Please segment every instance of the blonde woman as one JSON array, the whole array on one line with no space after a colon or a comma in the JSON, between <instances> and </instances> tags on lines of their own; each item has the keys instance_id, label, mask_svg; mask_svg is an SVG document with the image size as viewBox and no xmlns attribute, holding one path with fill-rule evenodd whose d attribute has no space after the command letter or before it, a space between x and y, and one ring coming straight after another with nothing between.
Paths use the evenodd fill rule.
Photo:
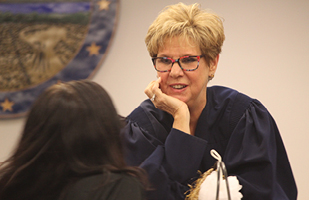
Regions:
<instances>
[{"instance_id":1,"label":"blonde woman","mask_svg":"<svg viewBox=\"0 0 309 200\"><path fill-rule=\"evenodd\" d=\"M220 17L213 13L202 10L198 4L188 5L180 3L165 8L149 28L145 41L155 69L157 73L158 79L152 82L146 87L145 92L149 99L141 103L127 118L127 124L123 131L123 136L125 140L127 162L131 165L140 166L147 170L153 189L147 193L149 199L165 199L169 200L185 198L185 192L189 190L189 185L199 176L198 171L205 172L213 166L215 161L210 154L210 149L215 149L223 158L229 174L236 176L242 186L243 199L258 200L271 200L296 199L297 191L294 179L284 146L275 122L265 107L258 101L229 88L219 86L207 87L208 82L214 77L218 64L220 51L225 38L223 25Z\"/></svg>"}]
</instances>

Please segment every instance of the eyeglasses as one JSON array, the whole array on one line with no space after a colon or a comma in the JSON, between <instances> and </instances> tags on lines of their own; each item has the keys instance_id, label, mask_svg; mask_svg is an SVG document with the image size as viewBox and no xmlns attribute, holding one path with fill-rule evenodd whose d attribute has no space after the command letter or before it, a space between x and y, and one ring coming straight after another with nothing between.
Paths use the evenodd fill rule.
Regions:
<instances>
[{"instance_id":1,"label":"eyeglasses","mask_svg":"<svg viewBox=\"0 0 309 200\"><path fill-rule=\"evenodd\" d=\"M184 71L192 71L196 70L199 66L199 64L200 58L204 57L204 55L201 55L197 56L183 56L175 60L171 58L167 57L153 57L152 60L153 63L156 70L156 71L161 72L170 72L172 68L174 63L177 62L180 68Z\"/></svg>"}]
</instances>

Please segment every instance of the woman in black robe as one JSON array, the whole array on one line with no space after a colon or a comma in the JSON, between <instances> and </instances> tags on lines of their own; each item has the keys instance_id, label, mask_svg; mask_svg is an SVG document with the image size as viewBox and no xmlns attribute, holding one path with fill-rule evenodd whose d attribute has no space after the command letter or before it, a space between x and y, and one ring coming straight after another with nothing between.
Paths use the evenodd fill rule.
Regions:
<instances>
[{"instance_id":1,"label":"woman in black robe","mask_svg":"<svg viewBox=\"0 0 309 200\"><path fill-rule=\"evenodd\" d=\"M122 133L125 141L126 151L126 159L129 165L144 167L148 173L153 189L147 193L149 199L159 199L176 200L185 198L185 192L189 190L189 186L199 177L198 171L205 172L213 166L215 161L210 154L210 149L215 149L222 157L229 175L236 176L242 186L241 192L244 199L257 200L281 200L297 198L297 189L285 149L275 121L265 107L258 101L229 88L219 86L207 87L208 82L213 78L216 71L222 46L225 37L221 18L215 14L201 10L197 4L187 6L181 3L165 8L149 28L145 41L159 79L150 83L145 90L148 100L146 100L127 117L127 124Z\"/></svg>"}]
</instances>

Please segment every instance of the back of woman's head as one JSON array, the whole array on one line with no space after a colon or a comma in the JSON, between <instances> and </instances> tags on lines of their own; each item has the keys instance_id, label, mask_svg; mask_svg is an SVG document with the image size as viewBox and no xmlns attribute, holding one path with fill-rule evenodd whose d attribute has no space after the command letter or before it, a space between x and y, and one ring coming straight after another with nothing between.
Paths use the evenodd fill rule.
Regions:
<instances>
[{"instance_id":1,"label":"back of woman's head","mask_svg":"<svg viewBox=\"0 0 309 200\"><path fill-rule=\"evenodd\" d=\"M149 28L145 40L146 45L149 53L151 57L157 56L159 48L163 47L165 40L174 37L182 37L188 41L192 41L199 46L203 55L205 55L207 61L209 62L214 60L217 55L221 52L221 48L225 39L223 24L222 20L217 14L201 9L199 4L186 5L182 3L177 4L168 6L164 9L162 11Z\"/></svg>"},{"instance_id":2,"label":"back of woman's head","mask_svg":"<svg viewBox=\"0 0 309 200\"><path fill-rule=\"evenodd\" d=\"M117 166L123 165L121 157L121 146L119 137L119 133L121 128L119 118L109 95L101 86L92 81L84 80L82 81L74 81L54 85L49 88L38 98L29 114L21 140L21 144L25 142L38 148L51 159L52 158L59 159L59 155L68 163L71 165L72 169L81 170L91 167L100 166L104 164L109 164Z\"/></svg>"},{"instance_id":3,"label":"back of woman's head","mask_svg":"<svg viewBox=\"0 0 309 200\"><path fill-rule=\"evenodd\" d=\"M4 196L18 198L14 195L22 194L31 197L35 196L39 197L41 192L42 198L47 199L47 195L51 195L51 199L58 195L60 191L74 179L77 179L91 174L102 173L105 168L108 171L120 171L126 168L123 158L119 133L121 128L120 120L111 99L105 90L99 85L91 81L86 80L55 84L47 89L41 94L33 105L28 115L26 123L20 140L14 153L5 163L1 168L0 173L0 198ZM15 193L16 189L20 193Z\"/></svg>"}]
</instances>

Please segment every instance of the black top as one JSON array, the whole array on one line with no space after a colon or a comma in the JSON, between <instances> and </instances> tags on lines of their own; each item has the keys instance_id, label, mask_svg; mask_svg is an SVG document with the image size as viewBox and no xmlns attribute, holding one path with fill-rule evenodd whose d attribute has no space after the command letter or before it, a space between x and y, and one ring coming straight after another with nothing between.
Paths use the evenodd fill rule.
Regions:
<instances>
[{"instance_id":1,"label":"black top","mask_svg":"<svg viewBox=\"0 0 309 200\"><path fill-rule=\"evenodd\" d=\"M135 178L131 176L124 174L120 174L112 173L107 177L105 173L105 175L101 174L88 177L84 178L80 180L74 184L65 197L64 200L144 200L144 191L140 182Z\"/></svg>"},{"instance_id":2,"label":"black top","mask_svg":"<svg viewBox=\"0 0 309 200\"><path fill-rule=\"evenodd\" d=\"M213 166L216 160L210 155L210 149L215 149L222 157L229 175L236 175L243 187L241 191L244 200L274 200L297 199L297 189L284 146L275 121L265 107L258 101L236 91L225 87L214 86L207 89L207 103L199 118L194 136L185 133L172 127L173 117L169 114L155 107L150 100L146 100L127 117L127 124L122 133L125 141L126 159L130 165L140 166L148 172L150 181L155 189L147 193L148 199L166 199L170 200L177 199L184 199L184 193L189 189L188 184L192 183L198 176L198 170L205 172Z\"/></svg>"}]
</instances>

